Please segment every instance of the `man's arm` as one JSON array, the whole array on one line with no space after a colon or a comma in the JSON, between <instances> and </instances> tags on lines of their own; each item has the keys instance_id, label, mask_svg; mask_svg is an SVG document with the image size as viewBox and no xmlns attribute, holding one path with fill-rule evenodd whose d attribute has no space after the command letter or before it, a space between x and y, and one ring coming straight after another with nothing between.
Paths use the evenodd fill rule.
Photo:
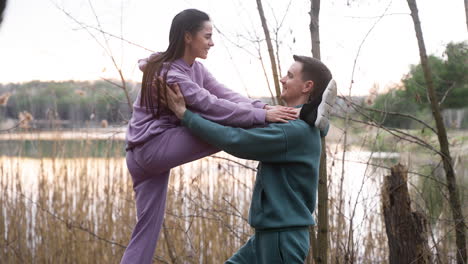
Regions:
<instances>
[{"instance_id":1,"label":"man's arm","mask_svg":"<svg viewBox=\"0 0 468 264\"><path fill-rule=\"evenodd\" d=\"M268 162L283 162L287 161L287 141L285 132L280 125L272 125L267 127L261 128L246 129L224 126L205 119L199 115L194 113L187 109L183 115L181 120L183 125L190 129L192 133L207 142L225 151L230 154L240 158Z\"/></svg>"},{"instance_id":2,"label":"man's arm","mask_svg":"<svg viewBox=\"0 0 468 264\"><path fill-rule=\"evenodd\" d=\"M270 162L283 162L287 161L287 153L288 147L286 134L281 125L277 124L262 128L244 129L225 126L209 121L194 113L186 109L185 100L177 85L173 85L172 89L167 89L168 95L166 104L182 122L184 125L190 129L192 133L213 145L233 155L242 158Z\"/></svg>"}]
</instances>

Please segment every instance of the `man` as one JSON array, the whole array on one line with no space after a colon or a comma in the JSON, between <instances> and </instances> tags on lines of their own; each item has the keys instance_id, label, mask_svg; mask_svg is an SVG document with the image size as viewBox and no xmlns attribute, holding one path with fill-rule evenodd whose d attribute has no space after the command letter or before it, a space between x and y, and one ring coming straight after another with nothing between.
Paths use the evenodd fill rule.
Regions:
<instances>
[{"instance_id":1,"label":"man","mask_svg":"<svg viewBox=\"0 0 468 264\"><path fill-rule=\"evenodd\" d=\"M249 216L249 224L255 229L255 233L242 248L226 262L230 264L245 263L260 263L264 264L283 263L304 263L309 247L309 236L308 227L315 224L312 214L315 208L321 147L320 135L325 136L328 130L328 118L330 107L336 96L336 88L330 72L323 63L310 57L294 56L295 61L291 66L286 76L281 79L283 90L281 96L288 106L299 108L308 103L307 111L300 114L312 116L322 125L326 124L322 132L315 126L310 126L300 119L280 124L271 124L267 127L246 129L223 126L205 119L187 109L183 97L177 85L168 90L167 105L191 132L211 144L237 157L260 161L253 193ZM328 85L330 90L324 92Z\"/></svg>"}]
</instances>

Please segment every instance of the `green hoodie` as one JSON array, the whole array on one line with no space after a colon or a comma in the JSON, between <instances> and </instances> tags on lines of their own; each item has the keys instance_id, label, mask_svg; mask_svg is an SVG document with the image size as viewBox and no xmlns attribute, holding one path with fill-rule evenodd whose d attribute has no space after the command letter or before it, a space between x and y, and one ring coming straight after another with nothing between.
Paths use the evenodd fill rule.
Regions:
<instances>
[{"instance_id":1,"label":"green hoodie","mask_svg":"<svg viewBox=\"0 0 468 264\"><path fill-rule=\"evenodd\" d=\"M187 110L183 116L182 123L196 135L205 141L221 149L230 154L240 158L260 161L253 193L249 216L249 224L258 230L309 226L315 224L312 214L315 209L321 148L320 131L301 120L296 120L285 123L277 123L261 128L246 129L223 126L205 119ZM326 135L328 129L322 135Z\"/></svg>"}]
</instances>

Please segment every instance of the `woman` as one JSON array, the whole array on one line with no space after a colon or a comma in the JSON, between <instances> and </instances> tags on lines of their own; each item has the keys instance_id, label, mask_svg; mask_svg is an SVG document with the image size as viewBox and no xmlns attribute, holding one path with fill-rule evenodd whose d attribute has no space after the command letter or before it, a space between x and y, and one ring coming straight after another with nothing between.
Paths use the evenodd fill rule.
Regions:
<instances>
[{"instance_id":1,"label":"woman","mask_svg":"<svg viewBox=\"0 0 468 264\"><path fill-rule=\"evenodd\" d=\"M210 48L214 45L212 39L212 25L207 14L196 9L188 9L177 14L172 21L169 38L169 46L165 52L154 54L147 59L139 61L140 68L144 71L141 91L134 105L134 111L128 127L126 138L127 146L126 162L133 181L136 200L137 214L137 223L133 231L131 240L120 263L151 263L164 217L168 179L171 168L212 154L219 151L191 134L187 128L181 126L176 116L160 103L166 94L166 87L163 83L178 83L188 106L191 110L210 120L226 125L241 127L249 127L264 125L268 122L286 122L297 118L296 110L282 106L272 107L258 101L246 98L228 89L219 83L215 79L196 58L205 59Z\"/></svg>"}]
</instances>

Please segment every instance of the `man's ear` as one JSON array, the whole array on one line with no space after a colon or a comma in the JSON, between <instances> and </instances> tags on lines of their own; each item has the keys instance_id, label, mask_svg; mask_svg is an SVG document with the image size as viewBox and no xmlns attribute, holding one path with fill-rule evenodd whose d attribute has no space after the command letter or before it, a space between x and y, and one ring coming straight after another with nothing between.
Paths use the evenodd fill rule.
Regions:
<instances>
[{"instance_id":1,"label":"man's ear","mask_svg":"<svg viewBox=\"0 0 468 264\"><path fill-rule=\"evenodd\" d=\"M312 89L313 91L314 86L314 82L311 80L309 80L304 83L304 86L302 90L303 93L311 93Z\"/></svg>"}]
</instances>

